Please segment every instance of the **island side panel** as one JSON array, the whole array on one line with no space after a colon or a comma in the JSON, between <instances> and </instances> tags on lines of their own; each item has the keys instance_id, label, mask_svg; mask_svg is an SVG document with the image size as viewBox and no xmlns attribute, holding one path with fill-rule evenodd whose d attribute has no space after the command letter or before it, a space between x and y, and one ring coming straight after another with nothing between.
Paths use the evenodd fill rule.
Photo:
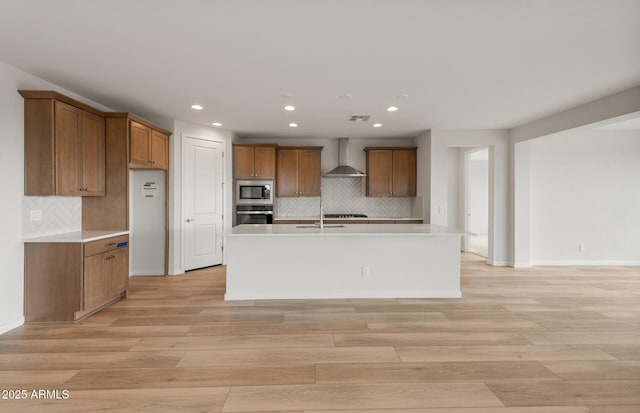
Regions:
<instances>
[{"instance_id":1,"label":"island side panel","mask_svg":"<svg viewBox=\"0 0 640 413\"><path fill-rule=\"evenodd\" d=\"M277 299L358 298L460 298L460 236L370 235L338 235L320 234L303 236L291 235L254 235L228 236L225 245L227 268L227 283L226 300Z\"/></svg>"}]
</instances>

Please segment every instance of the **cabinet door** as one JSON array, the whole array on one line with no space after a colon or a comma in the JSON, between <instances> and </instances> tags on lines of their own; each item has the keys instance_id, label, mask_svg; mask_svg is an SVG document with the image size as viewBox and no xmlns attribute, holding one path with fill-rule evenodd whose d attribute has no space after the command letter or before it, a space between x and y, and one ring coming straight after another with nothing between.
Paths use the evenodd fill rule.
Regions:
<instances>
[{"instance_id":1,"label":"cabinet door","mask_svg":"<svg viewBox=\"0 0 640 413\"><path fill-rule=\"evenodd\" d=\"M300 196L307 196L311 197L316 196L320 196L321 172L321 154L320 150L314 149L299 149L298 190Z\"/></svg>"},{"instance_id":2,"label":"cabinet door","mask_svg":"<svg viewBox=\"0 0 640 413\"><path fill-rule=\"evenodd\" d=\"M254 169L255 177L261 179L274 179L275 177L276 158L275 147L254 147Z\"/></svg>"},{"instance_id":3,"label":"cabinet door","mask_svg":"<svg viewBox=\"0 0 640 413\"><path fill-rule=\"evenodd\" d=\"M108 265L112 255L110 251L104 253L98 254L85 258L84 264L83 301L83 311L90 311L104 304L109 298L110 284L108 270Z\"/></svg>"},{"instance_id":4,"label":"cabinet door","mask_svg":"<svg viewBox=\"0 0 640 413\"><path fill-rule=\"evenodd\" d=\"M82 181L82 196L105 196L105 122L104 118L84 111L83 115L81 147Z\"/></svg>"},{"instance_id":5,"label":"cabinet door","mask_svg":"<svg viewBox=\"0 0 640 413\"><path fill-rule=\"evenodd\" d=\"M124 247L110 252L112 257L109 261L108 259L109 285L110 297L115 298L116 297L128 288L129 272L128 247Z\"/></svg>"},{"instance_id":6,"label":"cabinet door","mask_svg":"<svg viewBox=\"0 0 640 413\"><path fill-rule=\"evenodd\" d=\"M416 196L416 149L393 149L393 181L392 188L393 196L403 197Z\"/></svg>"},{"instance_id":7,"label":"cabinet door","mask_svg":"<svg viewBox=\"0 0 640 413\"><path fill-rule=\"evenodd\" d=\"M366 192L367 196L392 196L393 150L367 150L367 175L366 179L367 183L367 188Z\"/></svg>"},{"instance_id":8,"label":"cabinet door","mask_svg":"<svg viewBox=\"0 0 640 413\"><path fill-rule=\"evenodd\" d=\"M79 150L79 141L82 129L82 119L84 111L64 103L57 101L55 103L55 146L56 194L66 196L81 196L83 187L81 170L83 166L82 159L82 154Z\"/></svg>"},{"instance_id":9,"label":"cabinet door","mask_svg":"<svg viewBox=\"0 0 640 413\"><path fill-rule=\"evenodd\" d=\"M255 174L254 169L254 148L249 146L234 146L234 157L233 161L234 165L234 175L236 179L253 179Z\"/></svg>"},{"instance_id":10,"label":"cabinet door","mask_svg":"<svg viewBox=\"0 0 640 413\"><path fill-rule=\"evenodd\" d=\"M130 163L145 167L150 166L150 155L151 129L143 125L133 121L130 121Z\"/></svg>"},{"instance_id":11,"label":"cabinet door","mask_svg":"<svg viewBox=\"0 0 640 413\"><path fill-rule=\"evenodd\" d=\"M276 173L276 196L281 197L294 197L299 196L298 183L298 149L282 149L277 151L276 162L277 166Z\"/></svg>"},{"instance_id":12,"label":"cabinet door","mask_svg":"<svg viewBox=\"0 0 640 413\"><path fill-rule=\"evenodd\" d=\"M168 167L168 136L158 131L152 130L151 139L151 165L153 168L164 169L166 170Z\"/></svg>"}]
</instances>

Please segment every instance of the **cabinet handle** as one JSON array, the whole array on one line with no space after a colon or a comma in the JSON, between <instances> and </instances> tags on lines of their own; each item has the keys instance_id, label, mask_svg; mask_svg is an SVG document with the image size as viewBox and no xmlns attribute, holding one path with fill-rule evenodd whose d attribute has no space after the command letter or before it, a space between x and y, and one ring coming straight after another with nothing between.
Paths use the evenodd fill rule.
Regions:
<instances>
[{"instance_id":1,"label":"cabinet handle","mask_svg":"<svg viewBox=\"0 0 640 413\"><path fill-rule=\"evenodd\" d=\"M156 164L156 161L152 160L151 162L152 164Z\"/></svg>"},{"instance_id":2,"label":"cabinet handle","mask_svg":"<svg viewBox=\"0 0 640 413\"><path fill-rule=\"evenodd\" d=\"M117 244L115 243L116 242L112 243L105 244L106 247L114 246Z\"/></svg>"},{"instance_id":3,"label":"cabinet handle","mask_svg":"<svg viewBox=\"0 0 640 413\"><path fill-rule=\"evenodd\" d=\"M80 192L85 191L85 188L81 188L83 187L79 188L79 191L82 191Z\"/></svg>"},{"instance_id":4,"label":"cabinet handle","mask_svg":"<svg viewBox=\"0 0 640 413\"><path fill-rule=\"evenodd\" d=\"M115 255L110 255L112 256L108 256L104 259L109 260L114 259L115 257Z\"/></svg>"}]
</instances>

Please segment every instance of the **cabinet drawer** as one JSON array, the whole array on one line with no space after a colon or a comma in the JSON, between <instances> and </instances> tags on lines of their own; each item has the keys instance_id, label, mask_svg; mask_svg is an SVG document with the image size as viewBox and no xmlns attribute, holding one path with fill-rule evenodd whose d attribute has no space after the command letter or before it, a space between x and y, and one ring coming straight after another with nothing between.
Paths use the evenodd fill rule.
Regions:
<instances>
[{"instance_id":1,"label":"cabinet drawer","mask_svg":"<svg viewBox=\"0 0 640 413\"><path fill-rule=\"evenodd\" d=\"M117 249L117 245L120 243L127 242L128 244L129 239L129 235L123 235L121 236L113 237L85 243L84 248L84 256L86 257L107 251Z\"/></svg>"}]
</instances>

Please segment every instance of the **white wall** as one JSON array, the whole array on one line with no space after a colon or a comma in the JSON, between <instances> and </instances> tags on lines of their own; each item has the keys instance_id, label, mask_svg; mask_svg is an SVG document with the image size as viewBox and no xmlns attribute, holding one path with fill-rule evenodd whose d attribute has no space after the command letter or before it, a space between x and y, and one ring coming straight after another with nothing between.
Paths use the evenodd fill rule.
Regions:
<instances>
[{"instance_id":1,"label":"white wall","mask_svg":"<svg viewBox=\"0 0 640 413\"><path fill-rule=\"evenodd\" d=\"M448 181L447 226L454 228L462 229L464 224L460 221L463 197L461 197L462 175L463 166L460 161L461 148L449 147L448 152L447 166L448 168Z\"/></svg>"},{"instance_id":2,"label":"white wall","mask_svg":"<svg viewBox=\"0 0 640 413\"><path fill-rule=\"evenodd\" d=\"M474 152L470 155L468 170L469 182L468 180L469 196L468 202L469 216L469 231L481 234L488 234L488 217L489 213L488 206L488 187L489 183L488 170L488 149Z\"/></svg>"},{"instance_id":3,"label":"white wall","mask_svg":"<svg viewBox=\"0 0 640 413\"><path fill-rule=\"evenodd\" d=\"M531 256L534 265L611 265L640 264L640 179L640 131L578 130L532 141L530 145L530 182ZM578 244L583 244L586 250L579 252Z\"/></svg>"},{"instance_id":4,"label":"white wall","mask_svg":"<svg viewBox=\"0 0 640 413\"><path fill-rule=\"evenodd\" d=\"M531 201L530 178L530 145L535 139L544 137L549 138L560 136L568 131L587 130L626 120L640 116L640 86L568 109L514 128L509 131L511 144L510 149L511 157L509 174L510 180L510 194L509 205L511 218L509 240L511 247L511 264L516 267L527 267L532 265L531 250L531 233L532 229L530 205Z\"/></svg>"},{"instance_id":5,"label":"white wall","mask_svg":"<svg viewBox=\"0 0 640 413\"><path fill-rule=\"evenodd\" d=\"M224 167L224 230L229 231L232 226L233 211L232 202L232 142L235 135L230 131L216 128L212 128L176 120L173 127L173 136L170 143L170 177L169 208L170 213L169 220L169 275L184 273L184 267L182 241L182 146L184 136L188 137L225 142Z\"/></svg>"},{"instance_id":6,"label":"white wall","mask_svg":"<svg viewBox=\"0 0 640 413\"><path fill-rule=\"evenodd\" d=\"M24 320L23 306L24 260L21 225L22 220L24 147L24 121L23 100L17 91L21 89L44 90L54 90L102 110L109 109L43 80L0 62L0 176L4 177L0 182L0 191L3 195L0 217L0 260L2 267L0 274L0 334L22 324Z\"/></svg>"},{"instance_id":7,"label":"white wall","mask_svg":"<svg viewBox=\"0 0 640 413\"><path fill-rule=\"evenodd\" d=\"M422 213L423 220L425 224L430 223L431 209L430 201L431 197L431 183L430 179L431 171L431 131L429 130L415 138L415 146L417 146L417 199L422 204L418 206Z\"/></svg>"}]
</instances>

